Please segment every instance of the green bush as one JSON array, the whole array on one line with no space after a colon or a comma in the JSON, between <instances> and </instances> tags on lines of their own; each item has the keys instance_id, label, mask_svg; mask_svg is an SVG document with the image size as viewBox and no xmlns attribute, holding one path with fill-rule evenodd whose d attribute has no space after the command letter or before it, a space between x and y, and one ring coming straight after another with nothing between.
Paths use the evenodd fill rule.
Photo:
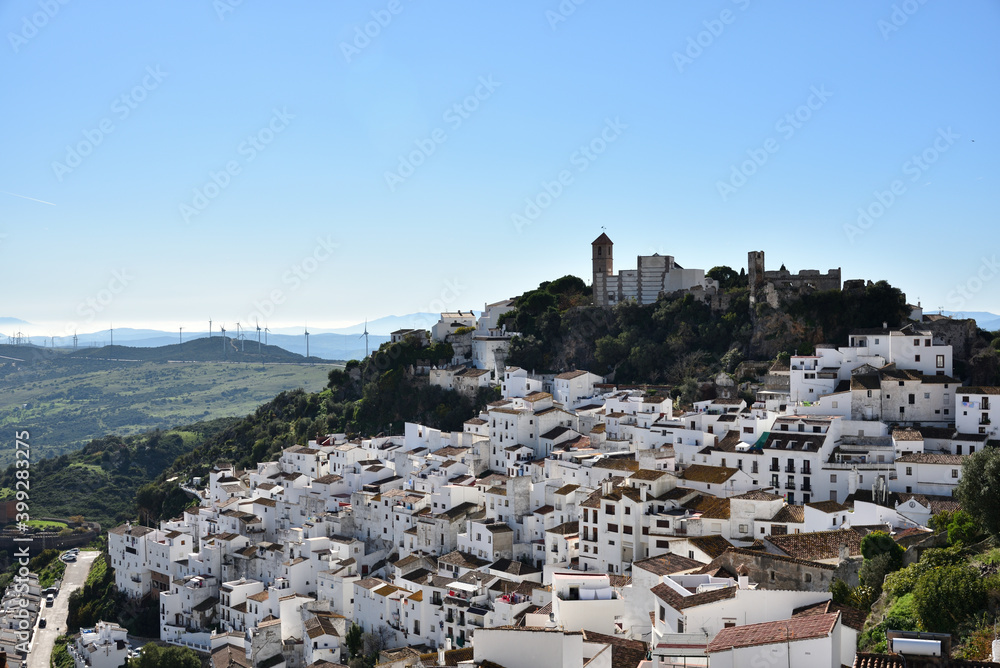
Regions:
<instances>
[{"instance_id":1,"label":"green bush","mask_svg":"<svg viewBox=\"0 0 1000 668\"><path fill-rule=\"evenodd\" d=\"M913 591L914 608L923 628L928 631L950 633L955 631L960 623L972 614L985 606L987 596L986 587L978 572L966 565L955 564L932 569L921 576Z\"/></svg>"}]
</instances>

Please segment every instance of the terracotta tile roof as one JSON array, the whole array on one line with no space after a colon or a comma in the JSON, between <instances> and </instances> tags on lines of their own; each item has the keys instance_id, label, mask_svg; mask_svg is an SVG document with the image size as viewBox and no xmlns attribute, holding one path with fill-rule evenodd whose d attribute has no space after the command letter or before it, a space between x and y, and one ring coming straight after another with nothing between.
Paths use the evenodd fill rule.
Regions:
<instances>
[{"instance_id":1,"label":"terracotta tile roof","mask_svg":"<svg viewBox=\"0 0 1000 668\"><path fill-rule=\"evenodd\" d=\"M920 441L924 439L924 437L919 430L911 428L898 428L892 431L891 437L895 440L900 441Z\"/></svg>"},{"instance_id":2,"label":"terracotta tile roof","mask_svg":"<svg viewBox=\"0 0 1000 668\"><path fill-rule=\"evenodd\" d=\"M555 376L555 379L565 380L569 380L584 375L589 372L581 370L572 371L561 373Z\"/></svg>"},{"instance_id":3,"label":"terracotta tile roof","mask_svg":"<svg viewBox=\"0 0 1000 668\"><path fill-rule=\"evenodd\" d=\"M905 659L899 654L875 654L858 652L855 657L854 668L999 668L1000 664L989 661L980 661L956 659L940 659L929 657L924 662L917 657L911 655Z\"/></svg>"},{"instance_id":4,"label":"terracotta tile roof","mask_svg":"<svg viewBox=\"0 0 1000 668\"><path fill-rule=\"evenodd\" d=\"M770 522L783 523L804 523L804 507L800 505L785 505L771 518Z\"/></svg>"},{"instance_id":5,"label":"terracotta tile roof","mask_svg":"<svg viewBox=\"0 0 1000 668\"><path fill-rule=\"evenodd\" d=\"M780 495L771 493L760 490L751 490L751 491L735 496L729 498L733 499L759 501L773 501L784 498Z\"/></svg>"},{"instance_id":6,"label":"terracotta tile roof","mask_svg":"<svg viewBox=\"0 0 1000 668\"><path fill-rule=\"evenodd\" d=\"M908 453L896 458L896 461L900 463L918 463L960 466L965 458L963 455L958 455L938 453Z\"/></svg>"},{"instance_id":7,"label":"terracotta tile roof","mask_svg":"<svg viewBox=\"0 0 1000 668\"><path fill-rule=\"evenodd\" d=\"M729 541L720 535L710 535L704 536L688 538L688 542L702 551L712 560L717 557L733 546Z\"/></svg>"},{"instance_id":8,"label":"terracotta tile roof","mask_svg":"<svg viewBox=\"0 0 1000 668\"><path fill-rule=\"evenodd\" d=\"M684 596L678 593L665 583L661 583L650 589L655 596L675 610L679 611L685 609L728 599L735 598L738 587L733 586L716 589Z\"/></svg>"},{"instance_id":9,"label":"terracotta tile roof","mask_svg":"<svg viewBox=\"0 0 1000 668\"><path fill-rule=\"evenodd\" d=\"M712 484L723 484L737 473L738 469L734 468L703 465L696 464L687 468L679 477L685 480L690 481Z\"/></svg>"},{"instance_id":10,"label":"terracotta tile roof","mask_svg":"<svg viewBox=\"0 0 1000 668\"><path fill-rule=\"evenodd\" d=\"M730 506L729 499L700 494L682 504L683 507L699 513L706 519L730 519Z\"/></svg>"},{"instance_id":11,"label":"terracotta tile roof","mask_svg":"<svg viewBox=\"0 0 1000 668\"><path fill-rule=\"evenodd\" d=\"M593 643L609 644L611 648L611 668L635 668L646 659L646 643L636 640L625 639L618 636L613 636L602 634L587 630L583 630L584 642Z\"/></svg>"},{"instance_id":12,"label":"terracotta tile roof","mask_svg":"<svg viewBox=\"0 0 1000 668\"><path fill-rule=\"evenodd\" d=\"M825 501L821 501L804 504L809 507L825 513L831 513L845 511L849 510L848 506L839 503L831 500L827 500Z\"/></svg>"},{"instance_id":13,"label":"terracotta tile roof","mask_svg":"<svg viewBox=\"0 0 1000 668\"><path fill-rule=\"evenodd\" d=\"M665 471L659 471L648 469L639 469L633 473L630 479L635 480L648 480L650 481L657 480L665 476L669 475L669 473Z\"/></svg>"},{"instance_id":14,"label":"terracotta tile roof","mask_svg":"<svg viewBox=\"0 0 1000 668\"><path fill-rule=\"evenodd\" d=\"M633 567L638 567L659 576L667 575L696 568L702 565L700 562L683 556L670 553L666 553L661 555L633 562Z\"/></svg>"},{"instance_id":15,"label":"terracotta tile roof","mask_svg":"<svg viewBox=\"0 0 1000 668\"><path fill-rule=\"evenodd\" d=\"M800 640L826 637L831 634L839 618L839 612L819 615L807 615L784 620L730 627L722 629L708 645L705 651L709 654L741 647L749 647Z\"/></svg>"},{"instance_id":16,"label":"terracotta tile roof","mask_svg":"<svg viewBox=\"0 0 1000 668\"><path fill-rule=\"evenodd\" d=\"M861 534L854 530L841 530L769 536L765 540L789 556L796 558L812 561L824 559L831 559L839 557L840 547L846 544L849 556L860 555Z\"/></svg>"}]
</instances>

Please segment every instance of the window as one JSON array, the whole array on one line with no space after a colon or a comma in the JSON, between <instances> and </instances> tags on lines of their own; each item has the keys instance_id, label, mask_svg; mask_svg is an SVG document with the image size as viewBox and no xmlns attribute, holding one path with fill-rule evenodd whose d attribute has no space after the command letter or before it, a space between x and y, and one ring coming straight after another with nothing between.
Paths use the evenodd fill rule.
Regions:
<instances>
[{"instance_id":1,"label":"window","mask_svg":"<svg viewBox=\"0 0 1000 668\"><path fill-rule=\"evenodd\" d=\"M607 526L607 531L613 533L617 533L618 531L618 525L609 523Z\"/></svg>"},{"instance_id":2,"label":"window","mask_svg":"<svg viewBox=\"0 0 1000 668\"><path fill-rule=\"evenodd\" d=\"M937 355L936 358L936 367L940 369L943 369L945 365L945 356L943 355Z\"/></svg>"},{"instance_id":3,"label":"window","mask_svg":"<svg viewBox=\"0 0 1000 668\"><path fill-rule=\"evenodd\" d=\"M659 605L659 620L661 621L665 621L665 607L661 605L660 607Z\"/></svg>"},{"instance_id":4,"label":"window","mask_svg":"<svg viewBox=\"0 0 1000 668\"><path fill-rule=\"evenodd\" d=\"M739 532L742 533L747 533L748 531L748 525L744 524L740 524L739 527Z\"/></svg>"},{"instance_id":5,"label":"window","mask_svg":"<svg viewBox=\"0 0 1000 668\"><path fill-rule=\"evenodd\" d=\"M959 476L958 477L959 472L958 469L952 469L951 472L951 477L956 480Z\"/></svg>"},{"instance_id":6,"label":"window","mask_svg":"<svg viewBox=\"0 0 1000 668\"><path fill-rule=\"evenodd\" d=\"M610 504L609 504L605 506L605 513L608 514L614 514L614 506Z\"/></svg>"},{"instance_id":7,"label":"window","mask_svg":"<svg viewBox=\"0 0 1000 668\"><path fill-rule=\"evenodd\" d=\"M631 513L631 509L629 506L625 506L624 509L624 514L626 515L630 515Z\"/></svg>"},{"instance_id":8,"label":"window","mask_svg":"<svg viewBox=\"0 0 1000 668\"><path fill-rule=\"evenodd\" d=\"M807 583L811 583L812 581L812 576L810 573L806 573L804 577L804 581Z\"/></svg>"},{"instance_id":9,"label":"window","mask_svg":"<svg viewBox=\"0 0 1000 668\"><path fill-rule=\"evenodd\" d=\"M688 557L689 559L693 559L695 558L693 550L689 550L688 553Z\"/></svg>"},{"instance_id":10,"label":"window","mask_svg":"<svg viewBox=\"0 0 1000 668\"><path fill-rule=\"evenodd\" d=\"M912 476L912 468L911 466L907 466L906 469L906 473L904 473L908 476Z\"/></svg>"},{"instance_id":11,"label":"window","mask_svg":"<svg viewBox=\"0 0 1000 668\"><path fill-rule=\"evenodd\" d=\"M915 403L915 395L911 393L911 394L908 395L908 404L910 405L914 405Z\"/></svg>"}]
</instances>

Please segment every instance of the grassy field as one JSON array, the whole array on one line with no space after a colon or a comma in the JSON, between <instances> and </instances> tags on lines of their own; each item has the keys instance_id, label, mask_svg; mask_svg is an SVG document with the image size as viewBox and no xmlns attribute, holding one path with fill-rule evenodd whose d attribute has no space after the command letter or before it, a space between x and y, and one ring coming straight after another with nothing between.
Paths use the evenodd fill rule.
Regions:
<instances>
[{"instance_id":1,"label":"grassy field","mask_svg":"<svg viewBox=\"0 0 1000 668\"><path fill-rule=\"evenodd\" d=\"M31 520L25 523L29 526L54 531L59 531L67 527L65 523L57 521L41 520Z\"/></svg>"},{"instance_id":2,"label":"grassy field","mask_svg":"<svg viewBox=\"0 0 1000 668\"><path fill-rule=\"evenodd\" d=\"M332 364L244 364L217 362L130 362L73 359L66 355L55 355L33 363L0 363L0 433L5 434L3 442L13 445L14 431L28 430L30 434L31 459L51 457L76 450L90 440L107 434L128 435L156 428L164 429L213 418L246 415L282 391L299 388L315 392L324 387ZM13 447L2 447L0 451L0 468L14 461Z\"/></svg>"}]
</instances>

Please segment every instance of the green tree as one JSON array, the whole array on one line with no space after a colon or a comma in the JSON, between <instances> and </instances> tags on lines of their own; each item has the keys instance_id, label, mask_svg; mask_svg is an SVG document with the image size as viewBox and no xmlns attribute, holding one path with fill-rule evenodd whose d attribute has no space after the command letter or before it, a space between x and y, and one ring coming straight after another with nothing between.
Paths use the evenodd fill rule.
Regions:
<instances>
[{"instance_id":1,"label":"green tree","mask_svg":"<svg viewBox=\"0 0 1000 668\"><path fill-rule=\"evenodd\" d=\"M956 489L956 494L963 509L967 512L988 532L994 536L1000 536L1000 513L996 512L1000 505L1000 449L987 447L964 459L962 477Z\"/></svg>"},{"instance_id":2,"label":"green tree","mask_svg":"<svg viewBox=\"0 0 1000 668\"><path fill-rule=\"evenodd\" d=\"M129 661L129 668L201 668L201 662L197 654L189 648L175 647L162 647L151 643L144 646L139 658Z\"/></svg>"},{"instance_id":3,"label":"green tree","mask_svg":"<svg viewBox=\"0 0 1000 668\"><path fill-rule=\"evenodd\" d=\"M831 583L828 589L832 595L832 601L837 604L850 605L851 593L851 587L845 582L838 578L834 578Z\"/></svg>"},{"instance_id":4,"label":"green tree","mask_svg":"<svg viewBox=\"0 0 1000 668\"><path fill-rule=\"evenodd\" d=\"M345 635L345 646L348 651L349 658L354 658L358 656L362 646L362 640L363 632L360 626L356 623L352 623Z\"/></svg>"},{"instance_id":5,"label":"green tree","mask_svg":"<svg viewBox=\"0 0 1000 668\"><path fill-rule=\"evenodd\" d=\"M947 531L949 544L954 545L968 545L976 541L982 532L979 524L971 514L961 509L953 513L951 520L948 525Z\"/></svg>"},{"instance_id":6,"label":"green tree","mask_svg":"<svg viewBox=\"0 0 1000 668\"><path fill-rule=\"evenodd\" d=\"M987 594L985 586L977 571L965 565L953 565L931 570L920 577L913 592L915 610L922 625L927 631L949 633L954 632L960 623L986 605Z\"/></svg>"},{"instance_id":7,"label":"green tree","mask_svg":"<svg viewBox=\"0 0 1000 668\"><path fill-rule=\"evenodd\" d=\"M888 554L889 558L886 563L889 570L886 572L897 570L901 568L904 549L895 542L888 533L881 531L875 531L865 535L861 542L861 548L862 556L867 560L872 559L881 554Z\"/></svg>"}]
</instances>

